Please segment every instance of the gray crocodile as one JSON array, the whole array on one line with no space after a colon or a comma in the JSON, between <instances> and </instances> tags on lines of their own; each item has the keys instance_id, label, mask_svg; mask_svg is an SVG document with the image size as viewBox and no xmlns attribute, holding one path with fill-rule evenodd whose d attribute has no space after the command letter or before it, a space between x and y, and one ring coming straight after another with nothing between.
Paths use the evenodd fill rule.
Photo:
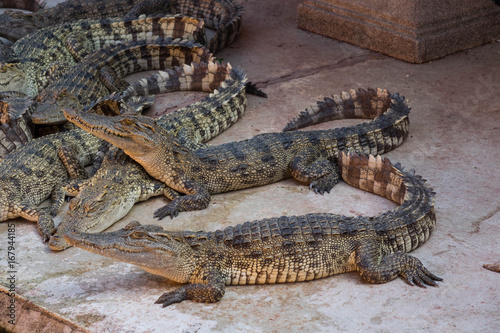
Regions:
<instances>
[{"instance_id":1,"label":"gray crocodile","mask_svg":"<svg viewBox=\"0 0 500 333\"><path fill-rule=\"evenodd\" d=\"M434 193L421 177L405 170L398 164L392 165L389 160L371 156L341 153L338 160L343 180L353 186L377 194L393 201L401 206L374 217L357 216L352 217L330 214L311 214L300 216L285 216L248 222L217 231L167 231L156 225L142 225L138 222L131 222L121 230L99 234L68 232L64 236L71 245L101 255L136 265L149 272L186 285L164 294L155 302L166 306L187 300L198 302L217 302L224 296L226 286L233 285L266 284L307 281L318 279L345 272L358 271L364 281L371 283L386 283L400 276L411 284L436 286L442 279L428 271L418 259L407 254L421 245L428 239L435 226Z\"/></svg>"},{"instance_id":2,"label":"gray crocodile","mask_svg":"<svg viewBox=\"0 0 500 333\"><path fill-rule=\"evenodd\" d=\"M385 90L361 90L350 95L356 96L355 100L347 100L344 105L351 104L348 108L338 108L338 112L348 111L360 117L376 119L353 127L320 131L298 131L278 133L264 133L247 140L192 150L155 123L153 119L141 116L120 116L107 118L98 115L65 110L66 118L78 126L122 149L143 167L150 175L166 184L165 196L173 201L155 212L155 217L162 218L166 216L175 217L179 212L203 209L207 207L213 194L269 184L292 176L299 181L307 183L318 193L328 192L337 183L339 177L335 162L340 150L352 149L358 152L381 154L398 147L407 138L409 125L408 115L410 110L404 98L397 94L391 95ZM388 104L389 108L384 110L378 106Z\"/></svg>"},{"instance_id":3,"label":"gray crocodile","mask_svg":"<svg viewBox=\"0 0 500 333\"><path fill-rule=\"evenodd\" d=\"M157 119L158 124L187 144L194 148L216 136L237 121L243 113L247 105L246 88L246 77L241 70L233 69L228 64L215 62L215 63L187 66L166 72L160 72L156 80L152 78L135 83L123 93L143 95L157 94L169 89L164 82L178 82L181 90L193 90L214 91L211 95L198 102ZM163 183L149 176L140 165L131 159L120 150L112 149L106 157L101 167L94 176L86 180L67 183L62 189L66 194L76 196L71 200L68 212L64 219L58 226L56 231L50 238L49 245L52 250L63 250L69 246L62 235L69 230L76 230L86 232L99 232L104 230L127 214L135 203L163 193L165 187Z\"/></svg>"}]
</instances>

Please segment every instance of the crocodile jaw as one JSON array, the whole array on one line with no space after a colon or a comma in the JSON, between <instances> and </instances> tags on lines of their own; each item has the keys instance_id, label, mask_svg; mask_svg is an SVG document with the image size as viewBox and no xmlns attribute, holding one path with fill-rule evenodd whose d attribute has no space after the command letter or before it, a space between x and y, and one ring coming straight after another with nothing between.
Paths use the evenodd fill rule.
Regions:
<instances>
[{"instance_id":1,"label":"crocodile jaw","mask_svg":"<svg viewBox=\"0 0 500 333\"><path fill-rule=\"evenodd\" d=\"M71 245L91 252L138 266L151 273L165 277L173 281L181 283L187 283L194 269L195 265L193 261L191 248L187 244L178 242L165 235L160 226L149 225L143 226L136 222L131 222L124 228L114 232L98 233L83 233L76 231L70 231L64 234L64 238Z\"/></svg>"},{"instance_id":2,"label":"crocodile jaw","mask_svg":"<svg viewBox=\"0 0 500 333\"><path fill-rule=\"evenodd\" d=\"M28 89L26 84L24 72L19 68L17 64L6 63L0 67L0 91L14 91L18 92L27 93Z\"/></svg>"},{"instance_id":3,"label":"crocodile jaw","mask_svg":"<svg viewBox=\"0 0 500 333\"><path fill-rule=\"evenodd\" d=\"M108 195L104 198L100 197L99 200L84 200L87 207L92 206L91 210L85 207L71 207L76 205L70 204L70 209L64 220L60 223L55 234L50 237L49 246L53 251L60 251L72 246L64 239L64 234L70 230L78 230L93 233L99 233L106 229L125 216L131 209L139 196L138 192L134 198L128 198L124 200L119 196ZM72 202L77 198L72 198ZM83 197L80 193L79 197Z\"/></svg>"},{"instance_id":4,"label":"crocodile jaw","mask_svg":"<svg viewBox=\"0 0 500 333\"><path fill-rule=\"evenodd\" d=\"M79 127L108 142L122 149L129 155L133 157L145 156L155 151L159 142L163 141L162 134L157 131L158 126L152 118L140 116L118 116L110 117L89 113L79 113L73 109L64 109L64 114L67 120L75 124Z\"/></svg>"}]
</instances>

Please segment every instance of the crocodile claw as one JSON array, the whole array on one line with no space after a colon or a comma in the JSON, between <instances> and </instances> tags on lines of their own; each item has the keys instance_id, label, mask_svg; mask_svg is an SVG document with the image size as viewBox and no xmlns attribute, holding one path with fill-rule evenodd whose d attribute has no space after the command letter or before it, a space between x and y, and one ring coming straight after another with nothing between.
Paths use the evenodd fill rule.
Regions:
<instances>
[{"instance_id":1,"label":"crocodile claw","mask_svg":"<svg viewBox=\"0 0 500 333\"><path fill-rule=\"evenodd\" d=\"M169 292L167 292L160 296L158 300L154 303L157 304L162 304L163 307L176 303L179 303L187 299L187 294L184 288L179 288L179 289Z\"/></svg>"},{"instance_id":2,"label":"crocodile claw","mask_svg":"<svg viewBox=\"0 0 500 333\"><path fill-rule=\"evenodd\" d=\"M166 217L166 216L170 216L171 218L172 219L177 216L178 216L179 212L178 208L176 207L174 207L170 204L169 204L157 209L154 213L154 217L159 219L160 220Z\"/></svg>"},{"instance_id":3,"label":"crocodile claw","mask_svg":"<svg viewBox=\"0 0 500 333\"><path fill-rule=\"evenodd\" d=\"M401 273L402 277L411 285L418 285L419 287L426 288L426 285L434 286L436 287L439 285L434 281L442 281L443 279L435 275L428 271L418 259L411 257L415 260L411 268L407 268L404 272Z\"/></svg>"}]
</instances>

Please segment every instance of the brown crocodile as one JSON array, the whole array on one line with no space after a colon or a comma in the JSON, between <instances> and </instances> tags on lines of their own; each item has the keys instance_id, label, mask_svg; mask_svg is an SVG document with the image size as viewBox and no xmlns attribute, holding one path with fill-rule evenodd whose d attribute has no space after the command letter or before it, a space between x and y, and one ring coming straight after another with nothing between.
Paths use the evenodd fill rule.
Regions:
<instances>
[{"instance_id":1,"label":"brown crocodile","mask_svg":"<svg viewBox=\"0 0 500 333\"><path fill-rule=\"evenodd\" d=\"M80 127L122 149L142 166L150 175L166 184L165 195L171 202L155 212L155 217L160 218L177 216L179 212L203 209L207 207L213 194L269 184L290 177L309 184L318 193L329 192L339 179L336 163L338 152L345 149L374 154L383 154L401 145L408 135L409 122L408 117L410 109L403 98L397 94L392 95L381 89L355 92L357 99L353 106L354 112L364 118L376 118L370 122L352 127L319 131L300 131L260 134L251 139L193 150L189 149L159 126L151 118L138 116L103 117L98 115L78 113L73 110L65 110L66 118ZM384 110L379 105L390 105Z\"/></svg>"},{"instance_id":2,"label":"brown crocodile","mask_svg":"<svg viewBox=\"0 0 500 333\"><path fill-rule=\"evenodd\" d=\"M4 63L0 68L0 91L16 91L24 93L29 97L35 97L48 83L61 75L92 52L117 43L139 40L153 42L159 38L184 38L205 43L204 28L203 22L194 18L179 16L168 16L166 17L153 17L135 20L125 20L121 18L85 20L65 24L40 30L16 42L10 49L11 53L10 60L16 61Z\"/></svg>"},{"instance_id":3,"label":"brown crocodile","mask_svg":"<svg viewBox=\"0 0 500 333\"><path fill-rule=\"evenodd\" d=\"M19 3L14 6L10 5L9 8L28 9L36 13L24 13L17 11L12 11L8 10L0 15L0 36L10 40L15 41L32 33L40 29L81 19L120 17L127 15L134 18L141 14L159 14L168 12L170 5L168 1L160 0L156 1L124 0L103 1L101 0L67 0L52 7L44 8L35 4L43 2L15 1ZM133 8L143 2L149 6L142 5L143 11ZM11 3L15 0L10 0L5 2Z\"/></svg>"},{"instance_id":4,"label":"brown crocodile","mask_svg":"<svg viewBox=\"0 0 500 333\"><path fill-rule=\"evenodd\" d=\"M52 214L58 211L64 197L64 192L55 190L68 179L68 171L71 178L85 178L85 173L82 167L94 160L101 143L96 137L78 130L48 136L33 140L24 146L8 154L0 163L0 222L20 216L33 221L38 221L39 230L45 238L49 237L53 229L53 222L49 215L43 210L37 209L36 206L53 194L54 204L48 212ZM191 53L188 47L179 49L169 57L174 59L171 63L182 65L184 60L205 60L212 58L200 56L202 57L185 56ZM152 56L149 60L158 63L165 55L158 54ZM191 51L198 56L198 47ZM70 170L69 167L77 169L76 171ZM202 55L207 52L203 51Z\"/></svg>"},{"instance_id":5,"label":"brown crocodile","mask_svg":"<svg viewBox=\"0 0 500 333\"><path fill-rule=\"evenodd\" d=\"M164 0L115 0L111 1L93 0L68 0L53 7L39 10L35 13L24 13L8 11L0 15L0 36L15 41L36 31L45 28L82 19L121 17L128 19L134 19L143 14L147 15L156 14L178 14L203 19L209 28L215 30L214 36L209 40L208 47L213 52L217 52L233 41L241 31L241 23L243 7L235 1L231 0L174 0L170 1Z\"/></svg>"},{"instance_id":6,"label":"brown crocodile","mask_svg":"<svg viewBox=\"0 0 500 333\"><path fill-rule=\"evenodd\" d=\"M77 97L79 104L83 105L114 92L125 90L130 84L122 79L128 75L139 71L158 70L180 66L194 62L210 62L213 58L211 53L201 44L185 39L173 39L168 38L154 43L139 41L114 45L97 51L90 55L73 67L72 71L67 73L50 84L38 95L31 118L34 124L58 124L66 121L62 111L64 107L78 107L72 103L70 94Z\"/></svg>"},{"instance_id":7,"label":"brown crocodile","mask_svg":"<svg viewBox=\"0 0 500 333\"><path fill-rule=\"evenodd\" d=\"M338 160L343 180L353 186L380 195L395 202L401 206L383 214L371 217L359 216L352 217L330 214L311 214L300 216L285 216L254 221L211 232L199 231L166 231L155 225L142 225L138 222L131 222L121 230L98 234L71 232L65 233L65 238L72 245L108 257L136 265L149 272L186 285L164 294L155 302L166 306L187 300L199 302L217 302L222 298L228 285L265 284L308 281L357 270L365 282L372 283L386 283L400 276L410 284L437 286L436 282L442 279L428 271L418 259L407 254L421 245L428 239L435 226L434 193L421 177L406 171L397 164L393 166L389 160L371 156L341 153Z\"/></svg>"},{"instance_id":8,"label":"brown crocodile","mask_svg":"<svg viewBox=\"0 0 500 333\"><path fill-rule=\"evenodd\" d=\"M157 122L170 133L179 137L184 142L195 146L216 136L237 121L243 113L247 104L246 91L246 78L241 70L233 70L228 64L215 62L210 64L193 65L157 74L158 78L154 83L153 78L133 84L125 93L142 94L161 93L165 82L178 82L181 90L195 90L212 91L215 85L219 86L215 92L201 101L159 118ZM93 177L80 182L71 182L62 188L69 195L77 195L71 200L68 212L63 221L58 225L57 230L50 238L49 245L53 250L63 250L69 246L62 236L67 230L75 230L85 232L99 232L104 230L127 214L135 203L163 193L164 184L149 176L142 167L122 152L115 149L109 152L101 167Z\"/></svg>"}]
</instances>

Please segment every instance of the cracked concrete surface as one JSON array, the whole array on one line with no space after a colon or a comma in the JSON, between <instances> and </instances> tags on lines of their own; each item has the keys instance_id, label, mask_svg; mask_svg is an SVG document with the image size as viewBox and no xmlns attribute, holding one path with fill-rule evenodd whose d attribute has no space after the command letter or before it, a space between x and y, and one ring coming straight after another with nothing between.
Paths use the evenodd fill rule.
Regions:
<instances>
[{"instance_id":1,"label":"cracked concrete surface","mask_svg":"<svg viewBox=\"0 0 500 333\"><path fill-rule=\"evenodd\" d=\"M211 142L215 144L248 138L263 132L280 131L290 118L322 98L351 88L382 87L406 96L412 106L410 136L406 143L386 156L394 162L399 162L426 178L437 193L436 205L437 227L427 243L412 253L431 271L445 280L436 288L411 287L400 279L381 285L370 285L363 282L357 273L348 273L306 283L228 287L225 297L215 305L185 302L165 308L152 303L164 292L176 288L176 284L132 266L73 248L56 254L43 244L34 224L20 219L15 220L17 269L16 292L62 325L52 331L87 330L93 332L234 332L302 332L367 331L494 332L500 325L500 274L483 268L483 264L499 263L500 255L500 217L498 213L500 181L498 166L500 162L500 104L497 100L500 90L500 43L496 42L420 65L409 64L371 51L313 34L296 28L296 8L299 1L271 2L259 1L244 1L245 9L242 34L234 44L217 54L218 58L244 68L250 80L265 89L270 98L250 97L246 113L239 122ZM274 216L324 212L352 215L375 215L395 207L394 203L340 183L327 195L319 196L291 179L271 185L214 196L208 209L196 212L182 213L175 219L158 221L152 218L152 212L166 202L160 197L136 205L129 215L109 230L117 230L133 219L174 229L214 230L250 220ZM160 96L157 105L147 113L153 117L202 97L200 93L177 93ZM6 259L7 222L0 225L0 285L9 287ZM17 312L19 321L41 318L23 311L30 307L19 300ZM4 324L8 297L0 293L0 323ZM314 128L327 128L352 125L356 121L339 121L319 125ZM17 325L17 331L24 332L28 326Z\"/></svg>"}]
</instances>

